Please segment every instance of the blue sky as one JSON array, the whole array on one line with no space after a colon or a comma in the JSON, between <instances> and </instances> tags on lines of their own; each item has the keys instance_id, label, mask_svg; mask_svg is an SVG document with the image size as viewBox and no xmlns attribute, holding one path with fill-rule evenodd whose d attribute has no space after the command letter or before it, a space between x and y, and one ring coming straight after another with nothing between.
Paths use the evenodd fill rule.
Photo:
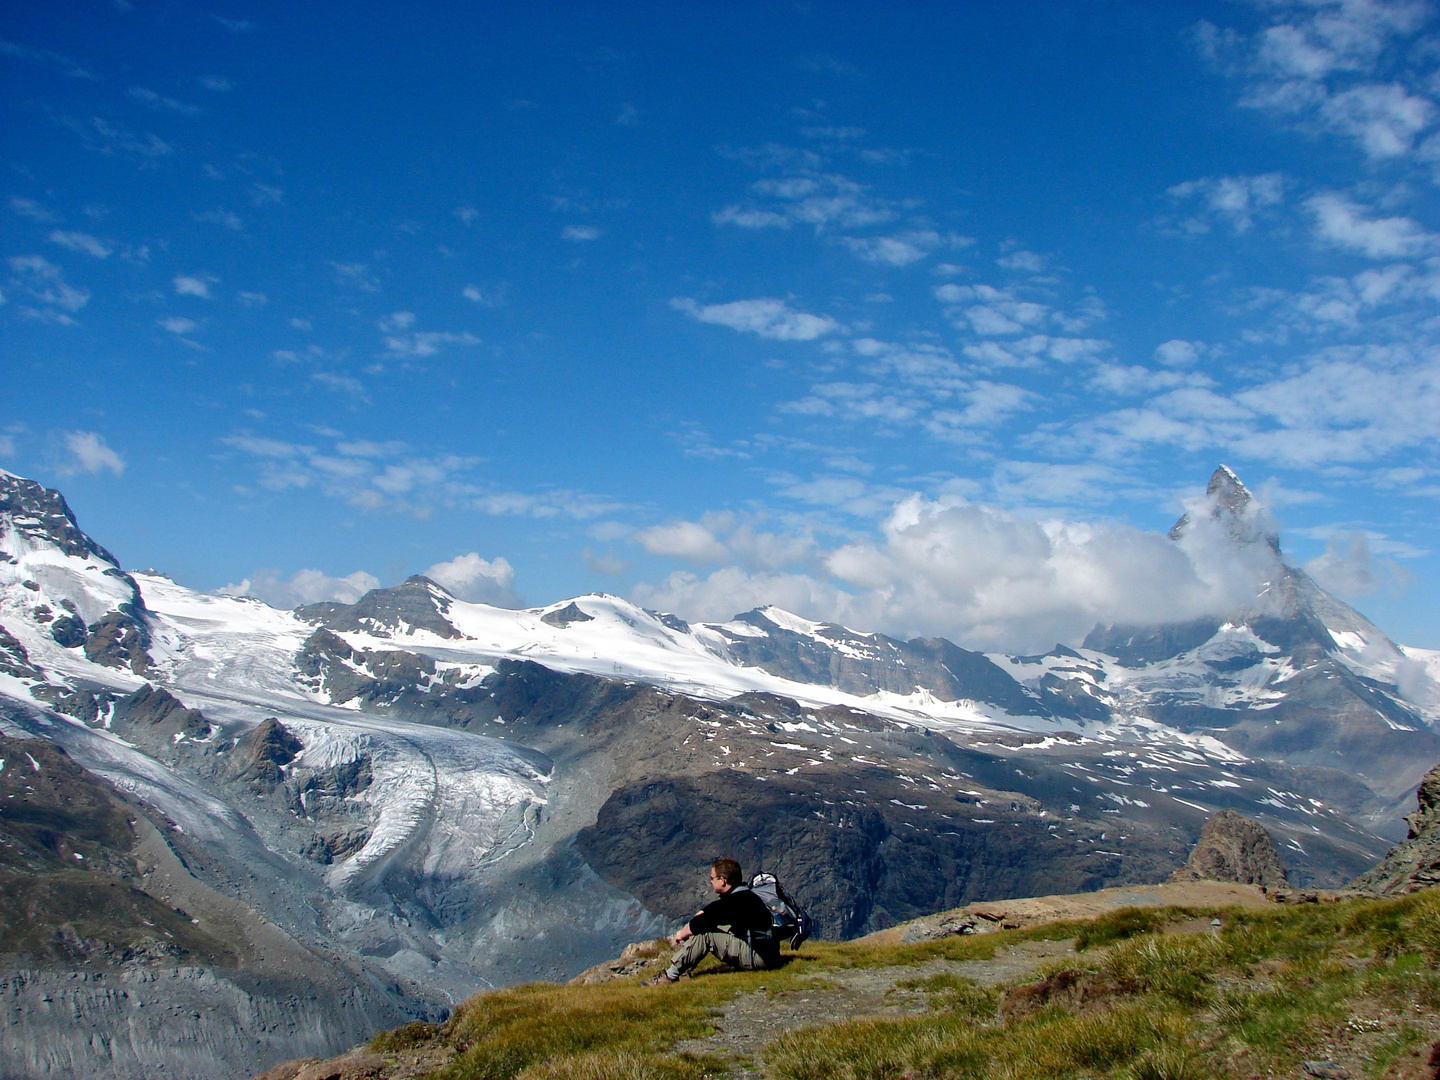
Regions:
<instances>
[{"instance_id":1,"label":"blue sky","mask_svg":"<svg viewBox=\"0 0 1440 1080\"><path fill-rule=\"evenodd\" d=\"M466 597L535 605L586 591L611 591L692 617L721 618L763 602L894 634L942 633L971 646L1029 648L1079 636L1090 623L1213 609L1235 590L1222 559L1192 552L1176 567L1162 534L1223 460L1267 501L1288 555L1407 644L1440 648L1440 558L1434 550L1440 417L1440 214L1440 22L1430 4L1356 2L854 4L194 5L13 2L0 15L5 120L0 345L0 466L65 490L85 527L131 567L155 567L198 589L243 588L279 604L339 596L427 571Z\"/></svg>"}]
</instances>

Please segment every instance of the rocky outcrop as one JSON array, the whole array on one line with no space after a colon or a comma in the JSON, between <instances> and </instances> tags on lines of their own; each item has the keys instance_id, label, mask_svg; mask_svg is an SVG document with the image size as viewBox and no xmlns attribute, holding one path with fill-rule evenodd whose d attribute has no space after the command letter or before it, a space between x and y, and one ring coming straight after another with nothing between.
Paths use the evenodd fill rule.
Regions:
<instances>
[{"instance_id":1,"label":"rocky outcrop","mask_svg":"<svg viewBox=\"0 0 1440 1080\"><path fill-rule=\"evenodd\" d=\"M113 713L112 728L128 741L152 751L169 749L182 739L203 740L211 734L211 726L201 711L187 707L169 691L148 684L115 702Z\"/></svg>"},{"instance_id":2,"label":"rocky outcrop","mask_svg":"<svg viewBox=\"0 0 1440 1080\"><path fill-rule=\"evenodd\" d=\"M272 789L284 779L283 770L303 748L303 744L276 718L272 717L265 720L237 740L226 761L230 775L237 779L265 789Z\"/></svg>"},{"instance_id":3,"label":"rocky outcrop","mask_svg":"<svg viewBox=\"0 0 1440 1080\"><path fill-rule=\"evenodd\" d=\"M563 628L574 623L593 621L593 617L581 610L573 601L562 608L548 612L541 616L541 621L549 625Z\"/></svg>"},{"instance_id":4,"label":"rocky outcrop","mask_svg":"<svg viewBox=\"0 0 1440 1080\"><path fill-rule=\"evenodd\" d=\"M1172 873L1169 880L1174 883L1207 880L1257 885L1267 888L1283 888L1287 886L1286 874L1273 841L1267 831L1256 822L1232 810L1225 809L1216 813L1207 820L1186 864Z\"/></svg>"},{"instance_id":5,"label":"rocky outcrop","mask_svg":"<svg viewBox=\"0 0 1440 1080\"><path fill-rule=\"evenodd\" d=\"M1417 791L1417 810L1406 818L1409 830L1407 839L1392 849L1378 866L1355 880L1351 887L1391 895L1403 894L1440 884L1440 765L1436 765L1424 778Z\"/></svg>"},{"instance_id":6,"label":"rocky outcrop","mask_svg":"<svg viewBox=\"0 0 1440 1080\"><path fill-rule=\"evenodd\" d=\"M420 575L413 575L396 587L371 590L353 605L324 602L296 608L299 617L337 631L363 631L381 638L410 629L429 631L441 638L458 639L464 636L445 617L453 602L453 597L433 581Z\"/></svg>"}]
</instances>

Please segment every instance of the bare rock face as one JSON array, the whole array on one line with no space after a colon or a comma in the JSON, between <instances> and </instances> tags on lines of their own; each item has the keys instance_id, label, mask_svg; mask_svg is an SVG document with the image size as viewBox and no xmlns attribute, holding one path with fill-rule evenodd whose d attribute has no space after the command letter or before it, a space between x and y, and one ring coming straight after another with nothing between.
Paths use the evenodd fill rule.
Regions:
<instances>
[{"instance_id":1,"label":"bare rock face","mask_svg":"<svg viewBox=\"0 0 1440 1080\"><path fill-rule=\"evenodd\" d=\"M1417 810L1406 818L1409 827L1408 838L1391 850L1380 864L1354 881L1350 887L1391 895L1398 895L1440 884L1440 764L1424 777L1417 791Z\"/></svg>"},{"instance_id":2,"label":"bare rock face","mask_svg":"<svg viewBox=\"0 0 1440 1080\"><path fill-rule=\"evenodd\" d=\"M1169 880L1175 882L1210 880L1259 885L1268 888L1283 888L1287 886L1286 874L1272 839L1260 824L1232 810L1224 809L1212 815L1206 823L1186 865L1173 872Z\"/></svg>"}]
</instances>

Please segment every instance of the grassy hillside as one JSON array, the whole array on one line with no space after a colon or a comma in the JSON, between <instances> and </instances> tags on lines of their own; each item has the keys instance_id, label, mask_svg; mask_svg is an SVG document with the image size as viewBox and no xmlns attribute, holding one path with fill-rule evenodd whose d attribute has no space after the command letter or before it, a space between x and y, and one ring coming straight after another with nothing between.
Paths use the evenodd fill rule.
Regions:
<instances>
[{"instance_id":1,"label":"grassy hillside","mask_svg":"<svg viewBox=\"0 0 1440 1080\"><path fill-rule=\"evenodd\" d=\"M1303 1076L1303 1062L1325 1062L1352 1077L1434 1077L1430 1044L1440 1036L1440 889L1396 899L1276 906L1269 910L1124 909L1098 919L901 946L811 943L777 972L733 973L710 967L674 986L645 988L633 977L593 986L530 985L476 996L462 1004L444 1026L415 1024L375 1037L362 1060L372 1076L538 1080L564 1077L681 1080L755 1074L776 1080L917 1080L924 1078L1132 1078L1138 1080ZM760 1024L781 1017L747 1061L726 1053L714 1028ZM1053 958L1024 972L1005 959L1042 953L1045 940ZM864 1004L850 990L866 981L887 988Z\"/></svg>"}]
</instances>

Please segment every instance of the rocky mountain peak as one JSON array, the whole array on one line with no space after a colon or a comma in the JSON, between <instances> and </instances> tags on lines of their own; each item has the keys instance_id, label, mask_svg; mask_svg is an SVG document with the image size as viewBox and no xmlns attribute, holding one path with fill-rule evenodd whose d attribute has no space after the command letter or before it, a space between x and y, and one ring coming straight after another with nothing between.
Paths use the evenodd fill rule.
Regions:
<instances>
[{"instance_id":1,"label":"rocky mountain peak","mask_svg":"<svg viewBox=\"0 0 1440 1080\"><path fill-rule=\"evenodd\" d=\"M1280 548L1278 534L1269 528L1257 500L1235 472L1226 465L1220 464L1212 474L1207 484L1204 507L1198 509L1202 516L1223 525L1232 539L1239 544L1263 542L1278 555ZM1176 522L1169 531L1170 539L1178 541L1194 526L1194 519L1188 510Z\"/></svg>"},{"instance_id":2,"label":"rocky mountain peak","mask_svg":"<svg viewBox=\"0 0 1440 1080\"><path fill-rule=\"evenodd\" d=\"M1221 809L1207 820L1186 864L1171 874L1170 882L1210 880L1259 885L1268 888L1284 888L1287 884L1286 874L1270 835L1260 824L1230 809Z\"/></svg>"},{"instance_id":3,"label":"rocky mountain peak","mask_svg":"<svg viewBox=\"0 0 1440 1080\"><path fill-rule=\"evenodd\" d=\"M297 608L296 613L300 618L320 624L333 631L360 631L383 637L413 629L429 631L442 638L457 639L464 637L446 617L455 599L439 584L421 575L412 575L399 585L370 591L354 604L348 605L335 602L322 602Z\"/></svg>"},{"instance_id":4,"label":"rocky mountain peak","mask_svg":"<svg viewBox=\"0 0 1440 1080\"><path fill-rule=\"evenodd\" d=\"M17 538L30 547L53 546L68 556L81 558L92 557L118 568L118 561L109 551L99 545L80 529L73 513L61 493L37 482L0 470L0 544L9 549L8 539Z\"/></svg>"}]
</instances>

